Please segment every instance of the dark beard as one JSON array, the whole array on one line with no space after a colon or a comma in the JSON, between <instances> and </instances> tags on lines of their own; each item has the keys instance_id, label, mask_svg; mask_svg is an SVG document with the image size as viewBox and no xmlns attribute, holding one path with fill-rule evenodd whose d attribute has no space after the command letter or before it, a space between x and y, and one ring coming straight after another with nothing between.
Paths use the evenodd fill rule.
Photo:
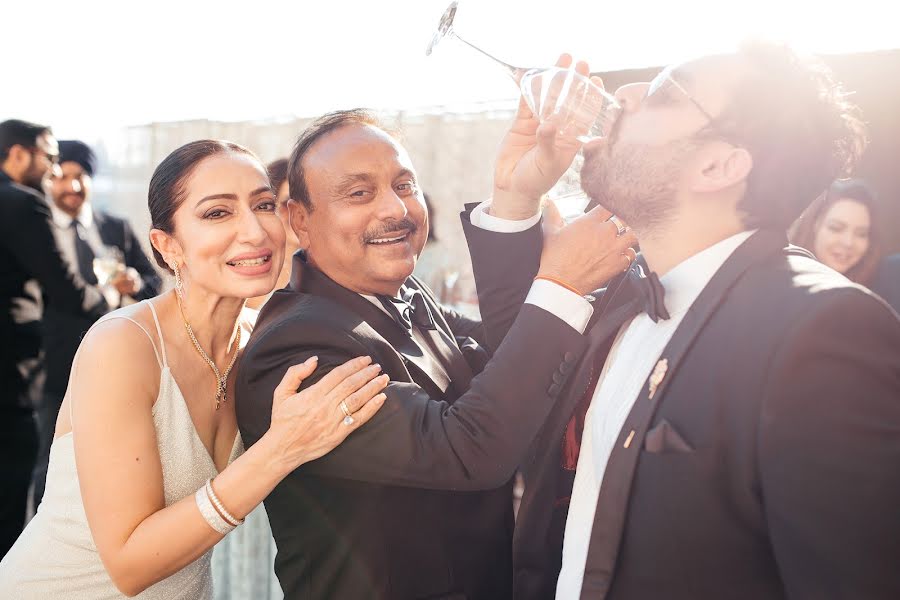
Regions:
<instances>
[{"instance_id":1,"label":"dark beard","mask_svg":"<svg viewBox=\"0 0 900 600\"><path fill-rule=\"evenodd\" d=\"M25 174L22 181L23 185L33 189L42 195L44 194L43 185L43 177L29 172Z\"/></svg>"},{"instance_id":2,"label":"dark beard","mask_svg":"<svg viewBox=\"0 0 900 600\"><path fill-rule=\"evenodd\" d=\"M675 198L678 180L686 154L696 146L694 140L677 140L661 146L651 146L618 142L587 155L581 171L582 187L591 199L590 208L600 205L612 212L644 237L671 222L676 210Z\"/></svg>"}]
</instances>

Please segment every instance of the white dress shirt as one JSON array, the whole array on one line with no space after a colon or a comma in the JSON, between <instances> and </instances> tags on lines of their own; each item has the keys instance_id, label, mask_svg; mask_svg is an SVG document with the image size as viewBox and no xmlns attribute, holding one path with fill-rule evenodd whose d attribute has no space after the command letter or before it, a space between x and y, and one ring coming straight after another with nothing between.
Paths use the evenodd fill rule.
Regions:
<instances>
[{"instance_id":1,"label":"white dress shirt","mask_svg":"<svg viewBox=\"0 0 900 600\"><path fill-rule=\"evenodd\" d=\"M532 304L541 308L560 318L580 333L582 334L593 313L593 307L585 298L551 281L541 279L534 281L524 303ZM487 211L491 201L486 201L475 207L470 214L470 221L474 226L490 231L504 233L516 233L524 231L537 224L541 217L540 213L526 220L507 220L490 215Z\"/></svg>"},{"instance_id":2,"label":"white dress shirt","mask_svg":"<svg viewBox=\"0 0 900 600\"><path fill-rule=\"evenodd\" d=\"M690 307L721 266L754 231L745 231L727 238L680 263L659 279L665 290L665 304L671 318L654 323L644 312L622 326L613 344L595 389L586 417L564 537L561 573L558 580L556 599L561 600L575 599L580 596L593 522L601 484L609 458L625 421L652 370ZM488 202L481 204L472 211L471 223L484 229L504 232L523 231L535 225L540 220L540 214L528 220L509 221L487 214Z\"/></svg>"},{"instance_id":3,"label":"white dress shirt","mask_svg":"<svg viewBox=\"0 0 900 600\"><path fill-rule=\"evenodd\" d=\"M60 251L64 259L74 272L79 273L77 253L75 242L76 231L71 224L77 219L86 242L97 257L102 257L108 255L110 250L103 242L93 214L92 208L89 202L84 203L77 217L73 219L70 215L58 208L52 200L48 198L47 203L50 209L54 226L54 236ZM97 290L101 293L111 308L121 305L123 298L112 285L105 285L96 289L90 288L86 289L84 303L85 309L97 304L99 294ZM138 290L142 285L143 281L135 270L134 275L138 282Z\"/></svg>"},{"instance_id":4,"label":"white dress shirt","mask_svg":"<svg viewBox=\"0 0 900 600\"><path fill-rule=\"evenodd\" d=\"M78 215L75 219L57 207L52 200L48 200L53 222L56 227L55 235L60 250L67 263L75 266L76 272L78 263L75 242L75 231L72 225L73 221L77 220L83 233L85 240L97 256L105 255L106 250L95 222L92 209L89 203L85 202Z\"/></svg>"}]
</instances>

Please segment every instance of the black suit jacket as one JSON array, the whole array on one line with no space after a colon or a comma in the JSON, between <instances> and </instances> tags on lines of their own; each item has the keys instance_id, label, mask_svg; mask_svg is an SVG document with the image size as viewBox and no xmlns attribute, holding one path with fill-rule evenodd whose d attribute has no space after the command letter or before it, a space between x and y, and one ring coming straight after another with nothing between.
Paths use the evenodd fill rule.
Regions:
<instances>
[{"instance_id":1,"label":"black suit jacket","mask_svg":"<svg viewBox=\"0 0 900 600\"><path fill-rule=\"evenodd\" d=\"M591 538L581 598L597 599L887 599L900 597L900 429L900 321L881 300L810 258L787 249L784 234L761 231L750 237L722 266L687 313L661 357L669 366L651 399L649 380L624 424L604 475ZM527 483L515 533L515 598L553 599L560 565L564 529L574 473L561 468L561 440L567 424L604 361L616 329L603 327L622 301L608 295L599 299L587 339L602 338L596 356L581 360L523 467ZM496 234L473 227L463 215L480 296L486 327L499 336L516 308L506 296L490 293L498 287L525 290L535 265L521 262L542 244L539 226L520 234Z\"/></svg>"},{"instance_id":2,"label":"black suit jacket","mask_svg":"<svg viewBox=\"0 0 900 600\"><path fill-rule=\"evenodd\" d=\"M265 503L278 547L276 570L287 598L382 599L442 598L509 599L512 585L511 545L512 523L510 480L529 441L551 409L568 370L584 347L583 337L559 319L535 306L526 306L485 369L488 351L479 325L439 306L429 291L412 278L406 284L421 289L435 317L451 368L448 373L429 373L409 336L394 320L363 297L340 286L313 268L303 266L302 286L295 281L267 301L244 353L237 378L237 413L243 439L249 446L263 435L270 425L272 393L288 367L317 354L320 367L303 385L310 386L332 368L356 356L369 355L391 376L386 403L372 420L325 457L301 466L276 487ZM535 360L540 367L522 369L528 360Z\"/></svg>"},{"instance_id":3,"label":"black suit jacket","mask_svg":"<svg viewBox=\"0 0 900 600\"><path fill-rule=\"evenodd\" d=\"M84 316L73 315L57 309L52 303L48 303L43 317L46 376L44 388L47 393L60 397L65 394L72 362L83 335L90 327L95 319ZM154 297L161 291L161 278L144 252L129 223L125 220L94 209L93 215L103 244L121 250L126 266L134 268L139 274L143 284L139 292L134 296L135 301ZM70 269L77 270L77 265L71 265Z\"/></svg>"},{"instance_id":4,"label":"black suit jacket","mask_svg":"<svg viewBox=\"0 0 900 600\"><path fill-rule=\"evenodd\" d=\"M0 170L0 341L0 409L30 410L29 402L33 396L34 379L41 367L41 321L43 310L42 294L59 312L95 320L110 310L99 291L86 284L67 264L57 247L52 231L50 210L40 195L32 189L16 184ZM89 300L85 307L86 292L97 300Z\"/></svg>"}]
</instances>

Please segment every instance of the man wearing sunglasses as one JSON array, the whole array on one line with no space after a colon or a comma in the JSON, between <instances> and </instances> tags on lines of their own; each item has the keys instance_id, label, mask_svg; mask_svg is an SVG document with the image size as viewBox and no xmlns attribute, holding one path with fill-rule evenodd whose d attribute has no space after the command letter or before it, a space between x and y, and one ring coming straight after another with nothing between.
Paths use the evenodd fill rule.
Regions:
<instances>
[{"instance_id":1,"label":"man wearing sunglasses","mask_svg":"<svg viewBox=\"0 0 900 600\"><path fill-rule=\"evenodd\" d=\"M37 437L33 415L33 405L38 398L42 368L41 347L41 323L44 299L58 311L94 321L110 309L98 287L88 285L68 266L57 246L52 230L50 210L43 197L42 182L51 170L58 169L58 145L49 127L18 120L0 122L0 483L0 558L10 548L22 530L26 512L26 501L37 449Z\"/></svg>"},{"instance_id":2,"label":"man wearing sunglasses","mask_svg":"<svg viewBox=\"0 0 900 600\"><path fill-rule=\"evenodd\" d=\"M588 350L565 381L561 400L522 467L527 485L517 521L514 582L516 598L665 599L899 598L900 587L900 320L880 299L815 261L805 250L788 246L785 231L811 200L855 162L865 143L860 119L823 66L773 44L751 44L734 53L707 57L665 70L652 82L623 86L615 95L622 109L608 137L587 143L581 184L592 199L628 223L640 241L647 272L634 266L583 305ZM531 286L542 242L538 199L564 171L574 153L559 140L557 123L538 124L524 103L498 158L494 197L463 213L486 329L500 335ZM557 286L561 303L592 291Z\"/></svg>"}]
</instances>

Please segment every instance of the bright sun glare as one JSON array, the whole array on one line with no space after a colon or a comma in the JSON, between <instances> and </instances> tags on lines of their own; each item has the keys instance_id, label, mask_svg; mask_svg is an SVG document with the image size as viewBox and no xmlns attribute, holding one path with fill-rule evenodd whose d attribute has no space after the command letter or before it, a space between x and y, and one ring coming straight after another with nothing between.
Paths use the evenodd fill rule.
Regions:
<instances>
[{"instance_id":1,"label":"bright sun glare","mask_svg":"<svg viewBox=\"0 0 900 600\"><path fill-rule=\"evenodd\" d=\"M238 120L314 114L330 109L360 105L399 109L456 105L513 98L515 91L508 80L475 54L452 44L441 45L430 58L423 51L448 0L306 1L258 0L252 3L159 0L153 3L49 2L17 3L4 8L4 22L24 25L5 29L6 47L28 48L27 60L5 61L8 82L16 91L0 98L0 115L51 123L61 136L98 137L104 131L140 123L201 118ZM788 41L801 48L825 54L900 47L900 36L882 1L860 0L851 4L781 0L699 0L634 2L483 0L460 0L456 29L460 34L510 62L530 66L551 63L562 50L590 60L594 71L657 65L729 47L745 36L758 34Z\"/></svg>"}]
</instances>

